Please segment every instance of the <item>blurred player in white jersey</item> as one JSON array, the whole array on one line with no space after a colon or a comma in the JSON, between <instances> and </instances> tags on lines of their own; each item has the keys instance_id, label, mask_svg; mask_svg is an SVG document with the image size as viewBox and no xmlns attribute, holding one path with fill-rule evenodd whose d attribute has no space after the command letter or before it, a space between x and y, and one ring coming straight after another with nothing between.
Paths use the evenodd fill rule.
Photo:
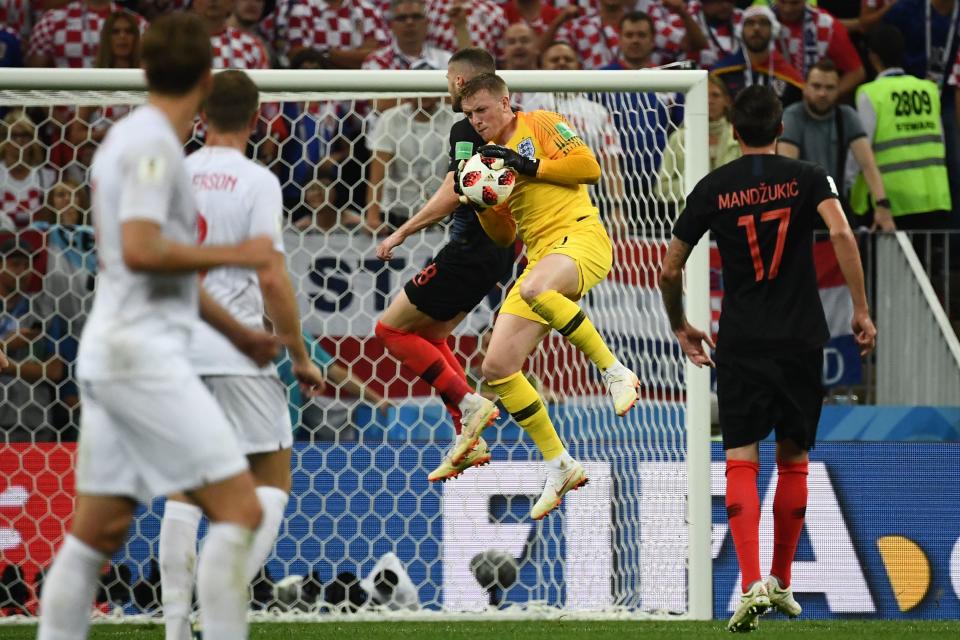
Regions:
<instances>
[{"instance_id":1,"label":"blurred player in white jersey","mask_svg":"<svg viewBox=\"0 0 960 640\"><path fill-rule=\"evenodd\" d=\"M203 510L212 523L198 563L198 590L208 640L234 640L247 638L248 591L244 576L261 510L247 462L223 411L195 373L188 359L190 337L200 316L256 362L265 366L277 353L276 337L238 322L199 288L197 273L228 265L253 269L267 268L275 259L272 237L264 236L229 245L196 246L196 207L185 168L182 148L212 81L209 37L202 22L194 15L172 14L155 20L142 39L142 60L148 85L148 102L111 127L92 164L93 207L100 267L93 307L81 339L77 365L83 408L76 472L77 501L71 528L45 581L41 601L40 640L73 640L86 638L102 565L122 546L138 503L175 492L186 492Z\"/></svg>"},{"instance_id":2,"label":"blurred player in white jersey","mask_svg":"<svg viewBox=\"0 0 960 640\"><path fill-rule=\"evenodd\" d=\"M187 171L198 207L198 231L201 245L233 244L261 235L272 237L274 254L269 266L258 271L225 266L205 273L201 287L245 326L262 330L265 311L282 343L289 349L293 373L305 395L317 395L324 387L323 375L311 360L302 338L296 296L286 268L282 236L282 196L279 181L269 170L244 156L247 142L257 123L259 96L256 86L244 72L235 70L217 73L202 113L208 131L206 145L186 159ZM257 531L245 575L247 583L257 574L273 547L289 496L292 429L285 389L273 364L261 367L211 328L199 322L190 346L190 359L195 369L220 404L233 427L256 483L264 519ZM202 511L184 494L172 494L167 501L160 533L159 556L166 640L189 640L197 535Z\"/></svg>"}]
</instances>

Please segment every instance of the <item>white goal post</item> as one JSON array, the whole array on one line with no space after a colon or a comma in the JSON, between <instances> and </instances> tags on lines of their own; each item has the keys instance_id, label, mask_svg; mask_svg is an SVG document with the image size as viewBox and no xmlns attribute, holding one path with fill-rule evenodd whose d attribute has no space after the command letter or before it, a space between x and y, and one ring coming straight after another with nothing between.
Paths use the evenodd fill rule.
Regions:
<instances>
[{"instance_id":1,"label":"white goal post","mask_svg":"<svg viewBox=\"0 0 960 640\"><path fill-rule=\"evenodd\" d=\"M665 122L649 137L628 127L654 120L628 110L651 106L632 95L665 96L672 114L682 112L683 190L686 194L709 169L706 71L646 70L641 71L501 71L511 91L531 99L552 93L556 104L571 105L570 96L604 105L614 125L616 151L593 148L616 181L593 191L615 243L614 272L582 302L615 351L635 367L644 385L644 399L629 417L617 422L588 365L559 340L548 340L529 365L552 398L551 413L562 436L596 481L566 499L563 510L533 525L522 506L543 485L539 455L509 418L488 432L495 462L439 487L427 485L425 475L436 464L452 432L439 400L372 346L372 324L385 303L443 242L445 230L428 230L409 238L390 265L378 264L373 253L376 240L359 231L294 227L296 211L316 212L306 195L294 195L285 235L307 332L318 337L340 367L389 398L382 415L349 394L349 382L337 383L333 399L295 406L297 419L320 415L294 454L294 490L277 550L268 567L274 580L315 572L322 584L348 569L363 578L382 554L395 551L415 584L424 611L477 611L486 598L470 573L469 561L477 551L497 547L518 559L518 583L501 595L525 617L543 609L586 617L649 616L705 620L713 618L710 459L710 374L681 358L661 307L656 277L679 201L654 192L662 149L651 148L677 131L677 122ZM326 197L342 222L368 189L370 153L361 148L372 131L377 100L445 96L448 84L442 71L265 71L250 71L266 104L337 105L326 112L334 132L326 165L333 166ZM85 188L81 149L96 147L96 127L87 122L79 142L66 133L81 107L140 103L144 98L144 80L139 70L0 69L0 110L24 107L37 126L37 141L46 136L69 141L70 161L56 160L53 143L46 142L44 163L60 179L70 171ZM0 435L4 496L23 495L24 516L0 526L4 555L19 563L28 589L60 539L51 504L72 492L70 418L49 428L57 437ZM89 302L91 274L78 275L93 249L79 240L85 226L63 225L54 217L22 229L44 254L38 286L57 306L75 297L78 317ZM147 583L160 500L140 513L131 540L115 564L127 566L114 580ZM685 284L687 316L695 326L711 327L709 245L701 241L690 256ZM471 367L500 297L493 295L460 328L455 350ZM69 379L31 383L29 399L61 404ZM285 156L282 143L274 158L279 174L296 183L295 169L311 151L306 139L296 141L304 157ZM124 616L151 612L130 599L100 607ZM591 113L564 113L576 127L601 128ZM335 147L349 117L359 133L340 149ZM66 333L50 337L57 350L71 340ZM18 605L0 601L0 610L16 614ZM8 125L1 126L0 144L6 143ZM35 613L35 599L19 612ZM295 121L284 135L296 138ZM425 121L439 120L432 110Z\"/></svg>"}]
</instances>

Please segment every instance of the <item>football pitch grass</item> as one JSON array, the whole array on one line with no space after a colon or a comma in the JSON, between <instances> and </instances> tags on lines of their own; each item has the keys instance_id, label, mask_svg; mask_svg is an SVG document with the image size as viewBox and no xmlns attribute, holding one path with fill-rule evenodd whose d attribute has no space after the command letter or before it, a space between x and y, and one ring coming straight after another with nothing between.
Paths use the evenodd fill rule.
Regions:
<instances>
[{"instance_id":1,"label":"football pitch grass","mask_svg":"<svg viewBox=\"0 0 960 640\"><path fill-rule=\"evenodd\" d=\"M475 640L481 638L528 640L661 640L741 637L727 633L725 621L701 622L643 622L525 621L415 622L390 621L386 622L260 623L251 626L250 640L312 639L325 640ZM747 637L754 638L770 637L779 640L832 640L845 639L882 640L960 638L960 621L862 621L761 619L760 629ZM162 640L163 626L157 624L137 625L94 624L90 639L129 638L139 640ZM0 640L26 640L35 638L36 627L32 625L0 625Z\"/></svg>"}]
</instances>

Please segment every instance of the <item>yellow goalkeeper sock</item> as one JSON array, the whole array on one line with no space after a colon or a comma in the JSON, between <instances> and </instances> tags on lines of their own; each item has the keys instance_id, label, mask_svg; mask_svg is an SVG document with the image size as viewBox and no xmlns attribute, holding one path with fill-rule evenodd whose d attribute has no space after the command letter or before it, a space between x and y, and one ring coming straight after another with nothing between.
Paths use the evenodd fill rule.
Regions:
<instances>
[{"instance_id":1,"label":"yellow goalkeeper sock","mask_svg":"<svg viewBox=\"0 0 960 640\"><path fill-rule=\"evenodd\" d=\"M539 396L534 388L520 371L500 380L487 382L492 390L497 393L503 405L516 421L525 429L541 452L545 460L555 459L564 452L565 448L557 433Z\"/></svg>"},{"instance_id":2,"label":"yellow goalkeeper sock","mask_svg":"<svg viewBox=\"0 0 960 640\"><path fill-rule=\"evenodd\" d=\"M616 359L597 330L581 308L574 302L554 290L548 290L535 297L530 304L531 308L584 354L601 370L605 370L615 363Z\"/></svg>"}]
</instances>

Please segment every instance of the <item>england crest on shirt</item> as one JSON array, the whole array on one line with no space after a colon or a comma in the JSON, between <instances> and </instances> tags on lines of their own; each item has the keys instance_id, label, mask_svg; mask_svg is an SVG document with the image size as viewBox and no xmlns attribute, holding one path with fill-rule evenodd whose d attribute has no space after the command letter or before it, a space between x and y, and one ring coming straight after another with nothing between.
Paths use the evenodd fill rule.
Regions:
<instances>
[{"instance_id":1,"label":"england crest on shirt","mask_svg":"<svg viewBox=\"0 0 960 640\"><path fill-rule=\"evenodd\" d=\"M517 147L517 152L523 156L530 159L534 159L535 155L535 148L531 138L527 137L520 141Z\"/></svg>"}]
</instances>

